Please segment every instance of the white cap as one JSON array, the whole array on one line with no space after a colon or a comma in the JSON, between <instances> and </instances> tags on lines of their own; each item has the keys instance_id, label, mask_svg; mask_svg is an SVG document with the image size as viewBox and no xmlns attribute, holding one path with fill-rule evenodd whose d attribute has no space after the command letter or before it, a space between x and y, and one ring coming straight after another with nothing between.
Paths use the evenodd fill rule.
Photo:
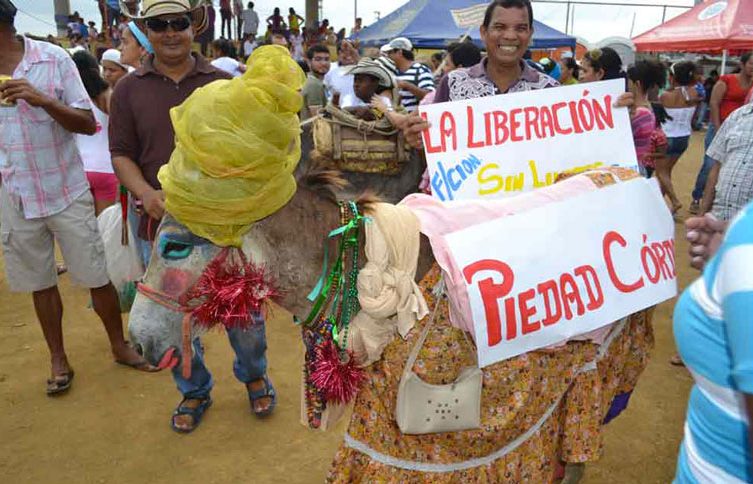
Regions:
<instances>
[{"instance_id":1,"label":"white cap","mask_svg":"<svg viewBox=\"0 0 753 484\"><path fill-rule=\"evenodd\" d=\"M124 65L121 61L121 51L114 49L108 49L103 53L101 58L101 62L108 61L116 64L122 68L127 71L129 66Z\"/></svg>"},{"instance_id":2,"label":"white cap","mask_svg":"<svg viewBox=\"0 0 753 484\"><path fill-rule=\"evenodd\" d=\"M384 44L380 49L380 53L385 54L392 50L389 43L388 44Z\"/></svg>"},{"instance_id":3,"label":"white cap","mask_svg":"<svg viewBox=\"0 0 753 484\"><path fill-rule=\"evenodd\" d=\"M411 42L408 38L403 37L399 37L394 39L388 44L391 50L396 50L396 49L409 51L413 51L413 46Z\"/></svg>"}]
</instances>

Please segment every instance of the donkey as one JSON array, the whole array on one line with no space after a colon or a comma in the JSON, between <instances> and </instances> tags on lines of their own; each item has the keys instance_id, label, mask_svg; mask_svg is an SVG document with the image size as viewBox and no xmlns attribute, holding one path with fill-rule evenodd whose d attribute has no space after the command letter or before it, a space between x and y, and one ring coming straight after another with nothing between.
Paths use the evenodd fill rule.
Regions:
<instances>
[{"instance_id":1,"label":"donkey","mask_svg":"<svg viewBox=\"0 0 753 484\"><path fill-rule=\"evenodd\" d=\"M324 254L322 244L328 239L327 234L341 223L337 199L342 197L347 184L336 172L318 171L307 174L297 173L298 189L291 201L279 211L253 225L245 237L250 259L266 266L282 291L281 305L295 315L303 316L310 306L306 294L315 284L321 272ZM143 285L157 290L173 299L177 299L197 281L206 267L223 249L194 234L167 213L158 230L150 263L143 280ZM182 340L182 313L159 304L140 293L136 296L129 318L129 329L131 340L147 360L163 369L175 365ZM422 247L417 277L423 277L433 261L427 239L422 239ZM370 202L378 200L374 195L364 195L357 204L367 213ZM202 327L194 326L191 331L194 335L201 335ZM362 252L364 241L360 240L360 248Z\"/></svg>"}]
</instances>

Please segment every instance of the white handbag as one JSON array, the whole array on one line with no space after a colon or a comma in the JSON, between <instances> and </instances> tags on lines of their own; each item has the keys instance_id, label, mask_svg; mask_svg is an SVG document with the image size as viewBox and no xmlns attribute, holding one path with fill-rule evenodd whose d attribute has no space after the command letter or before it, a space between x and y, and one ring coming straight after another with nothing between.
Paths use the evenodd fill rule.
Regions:
<instances>
[{"instance_id":1,"label":"white handbag","mask_svg":"<svg viewBox=\"0 0 753 484\"><path fill-rule=\"evenodd\" d=\"M441 299L438 297L433 313L408 357L398 388L396 412L397 425L403 434L423 434L458 431L476 429L480 427L481 394L483 381L482 371L475 365L463 368L453 383L444 385L434 385L425 382L411 370L434 322Z\"/></svg>"}]
</instances>

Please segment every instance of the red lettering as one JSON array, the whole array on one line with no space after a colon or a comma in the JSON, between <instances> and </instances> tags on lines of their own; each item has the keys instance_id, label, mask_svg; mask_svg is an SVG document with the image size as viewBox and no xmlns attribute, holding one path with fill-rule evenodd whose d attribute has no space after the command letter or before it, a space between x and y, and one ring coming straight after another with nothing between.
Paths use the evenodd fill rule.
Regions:
<instances>
[{"instance_id":1,"label":"red lettering","mask_svg":"<svg viewBox=\"0 0 753 484\"><path fill-rule=\"evenodd\" d=\"M474 130L473 109L471 106L467 106L467 112L468 134L468 141L467 146L470 148L479 148L484 146L484 141L474 141Z\"/></svg>"},{"instance_id":2,"label":"red lettering","mask_svg":"<svg viewBox=\"0 0 753 484\"><path fill-rule=\"evenodd\" d=\"M572 319L573 315L571 308L571 304L576 303L576 313L579 317L584 314L585 310L577 285L572 275L565 273L560 276L560 289L562 297L565 317L568 320Z\"/></svg>"},{"instance_id":3,"label":"red lettering","mask_svg":"<svg viewBox=\"0 0 753 484\"><path fill-rule=\"evenodd\" d=\"M573 132L572 128L565 129L560 125L559 120L559 116L558 111L563 108L567 107L567 103L563 102L554 104L552 107L554 124L555 131L559 134L567 135Z\"/></svg>"},{"instance_id":4,"label":"red lettering","mask_svg":"<svg viewBox=\"0 0 753 484\"><path fill-rule=\"evenodd\" d=\"M665 252L668 256L670 260L672 267L672 277L676 277L677 273L676 272L674 252L674 241L675 240L672 239L662 242L663 247L665 248Z\"/></svg>"},{"instance_id":5,"label":"red lettering","mask_svg":"<svg viewBox=\"0 0 753 484\"><path fill-rule=\"evenodd\" d=\"M595 98L592 102L593 110L598 128L603 131L607 126L612 130L614 127L612 105L612 95L605 95L603 106Z\"/></svg>"},{"instance_id":6,"label":"red lettering","mask_svg":"<svg viewBox=\"0 0 753 484\"><path fill-rule=\"evenodd\" d=\"M536 312L536 307L529 304L536 294L535 290L532 288L519 294L518 301L521 319L521 330L522 336L539 330L541 326L540 321L531 321L530 319Z\"/></svg>"},{"instance_id":7,"label":"red lettering","mask_svg":"<svg viewBox=\"0 0 753 484\"><path fill-rule=\"evenodd\" d=\"M643 287L645 283L642 276L635 282L631 284L627 284L622 282L617 275L611 253L611 247L613 243L618 243L622 248L627 246L625 239L618 233L614 231L611 231L604 235L603 244L603 255L607 268L610 279L614 285L620 292L625 293L633 292Z\"/></svg>"},{"instance_id":8,"label":"red lettering","mask_svg":"<svg viewBox=\"0 0 753 484\"><path fill-rule=\"evenodd\" d=\"M672 279L672 272L667 263L667 255L664 248L661 243L657 242L651 243L651 248L656 256L658 261L662 276L665 280Z\"/></svg>"},{"instance_id":9,"label":"red lettering","mask_svg":"<svg viewBox=\"0 0 753 484\"><path fill-rule=\"evenodd\" d=\"M590 131L593 130L594 124L594 117L591 105L586 99L581 99L578 103L578 113L581 123L581 124L586 131Z\"/></svg>"},{"instance_id":10,"label":"red lettering","mask_svg":"<svg viewBox=\"0 0 753 484\"><path fill-rule=\"evenodd\" d=\"M562 315L562 306L558 286L554 280L549 280L542 283L538 284L537 289L544 299L545 307L545 317L541 322L546 326L558 323ZM547 296L547 292L551 294L551 299L556 307L554 313L550 304L550 297Z\"/></svg>"},{"instance_id":11,"label":"red lettering","mask_svg":"<svg viewBox=\"0 0 753 484\"><path fill-rule=\"evenodd\" d=\"M555 137L553 122L552 114L548 106L545 106L541 108L540 114L541 122L542 137L545 138L547 137L547 131L549 131L548 137Z\"/></svg>"},{"instance_id":12,"label":"red lettering","mask_svg":"<svg viewBox=\"0 0 753 484\"><path fill-rule=\"evenodd\" d=\"M525 119L525 127L526 139L532 139L531 133L535 131L536 138L542 138L539 125L539 112L538 108L534 107L524 107Z\"/></svg>"},{"instance_id":13,"label":"red lettering","mask_svg":"<svg viewBox=\"0 0 753 484\"><path fill-rule=\"evenodd\" d=\"M430 129L426 129L422 132L423 138L423 142L426 149L427 153L436 153L444 151L444 141L443 139L441 145L436 146L432 144L430 133ZM419 113L424 120L428 122L426 113Z\"/></svg>"},{"instance_id":14,"label":"red lettering","mask_svg":"<svg viewBox=\"0 0 753 484\"><path fill-rule=\"evenodd\" d=\"M584 283L589 299L589 301L586 307L590 312L602 306L604 302L604 297L596 271L591 265L583 265L574 270L575 275L581 277ZM592 282L589 282L589 275Z\"/></svg>"},{"instance_id":15,"label":"red lettering","mask_svg":"<svg viewBox=\"0 0 753 484\"><path fill-rule=\"evenodd\" d=\"M514 275L509 265L497 260L484 259L466 266L462 271L467 284L471 283L475 274L480 271L494 271L502 276L502 284L496 284L491 277L479 280L477 284L481 295L484 306L487 329L488 345L493 346L501 342L501 322L498 301L509 293L513 285ZM516 338L516 332L514 312L514 304L505 303L506 312L507 340Z\"/></svg>"},{"instance_id":16,"label":"red lettering","mask_svg":"<svg viewBox=\"0 0 753 484\"><path fill-rule=\"evenodd\" d=\"M517 131L520 127L520 122L515 118L522 113L522 109L517 108L510 111L510 137L511 141L515 142L522 141L524 138L517 133Z\"/></svg>"},{"instance_id":17,"label":"red lettering","mask_svg":"<svg viewBox=\"0 0 753 484\"><path fill-rule=\"evenodd\" d=\"M506 112L502 111L494 111L493 116L494 114L495 143L495 146L506 142L509 136L509 130L507 126L507 121L508 117Z\"/></svg>"},{"instance_id":18,"label":"red lettering","mask_svg":"<svg viewBox=\"0 0 753 484\"><path fill-rule=\"evenodd\" d=\"M485 134L485 138L486 146L492 146L492 138L491 119L492 113L487 111L484 115Z\"/></svg>"},{"instance_id":19,"label":"red lettering","mask_svg":"<svg viewBox=\"0 0 753 484\"><path fill-rule=\"evenodd\" d=\"M577 105L576 101L569 101L568 106L570 111L570 115L574 130L575 133L583 133L583 129L582 129L578 118Z\"/></svg>"},{"instance_id":20,"label":"red lettering","mask_svg":"<svg viewBox=\"0 0 753 484\"><path fill-rule=\"evenodd\" d=\"M457 144L456 123L453 115L449 112L443 112L443 113L440 119L440 128L442 152L447 151L446 144L447 138L451 138L452 142L452 151L457 151Z\"/></svg>"}]
</instances>

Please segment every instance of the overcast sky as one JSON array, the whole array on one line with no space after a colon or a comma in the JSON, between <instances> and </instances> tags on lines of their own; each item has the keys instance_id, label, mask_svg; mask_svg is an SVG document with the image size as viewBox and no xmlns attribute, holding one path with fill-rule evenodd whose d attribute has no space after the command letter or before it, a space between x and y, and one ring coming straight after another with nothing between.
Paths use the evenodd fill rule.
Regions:
<instances>
[{"instance_id":1,"label":"overcast sky","mask_svg":"<svg viewBox=\"0 0 753 484\"><path fill-rule=\"evenodd\" d=\"M593 43L609 36L630 36L634 17L633 36L661 24L663 8L659 7L641 7L586 5L576 5L575 10L574 29L570 32ZM40 34L55 33L53 0L13 0L19 10L16 22L19 31ZM356 2L352 0L324 0L324 15L336 29L346 27L349 31L353 23ZM406 0L361 0L357 2L359 16L363 17L366 25L377 20L377 11L381 16L385 16L406 2ZM566 6L541 3L534 3L535 19L561 31L565 31L566 15ZM255 0L255 4L260 16L264 18L271 14L274 7L279 5L285 13L290 6L302 15L305 11L305 0L300 0ZM95 20L99 25L99 14L96 0L70 0L71 10L77 11L87 20ZM625 4L638 3L658 5L689 6L693 4L693 0L621 0ZM669 7L666 12L666 19L672 18L687 9ZM604 3L620 3L614 0L604 0ZM219 14L217 20L217 31L219 31ZM214 0L215 6L220 2Z\"/></svg>"}]
</instances>

